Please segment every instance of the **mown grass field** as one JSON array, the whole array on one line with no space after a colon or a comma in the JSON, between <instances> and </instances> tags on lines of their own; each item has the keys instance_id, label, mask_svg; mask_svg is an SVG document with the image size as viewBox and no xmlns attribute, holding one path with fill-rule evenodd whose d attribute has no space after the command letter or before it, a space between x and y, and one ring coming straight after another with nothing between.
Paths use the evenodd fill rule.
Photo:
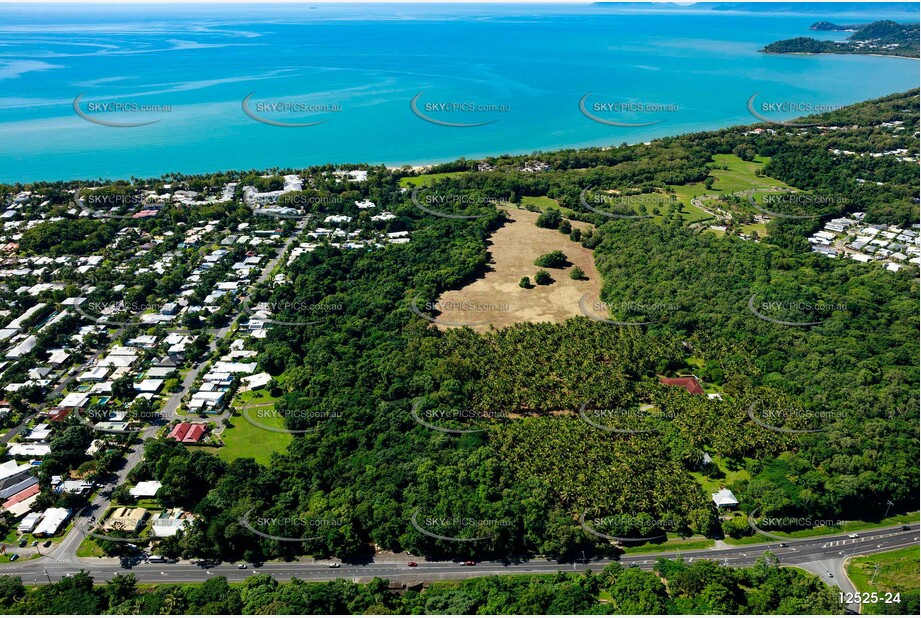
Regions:
<instances>
[{"instance_id":1,"label":"mown grass field","mask_svg":"<svg viewBox=\"0 0 921 618\"><path fill-rule=\"evenodd\" d=\"M423 186L429 186L440 179L447 178L456 177L468 174L470 172L447 172L443 173L423 174L422 175L411 177L405 177L400 180L400 187L413 188Z\"/></svg>"},{"instance_id":2,"label":"mown grass field","mask_svg":"<svg viewBox=\"0 0 921 618\"><path fill-rule=\"evenodd\" d=\"M272 452L285 452L288 446L293 440L293 435L282 431L271 431L248 421L241 413L230 418L234 426L225 428L221 434L224 446L214 451L217 456L228 462L242 458L254 458L259 464L268 465ZM280 416L255 417L255 412L261 409L270 411L273 398L263 391L246 392L237 397L233 405L238 411L248 406L261 406L248 411L248 415L262 425L276 429L284 429L284 419Z\"/></svg>"}]
</instances>

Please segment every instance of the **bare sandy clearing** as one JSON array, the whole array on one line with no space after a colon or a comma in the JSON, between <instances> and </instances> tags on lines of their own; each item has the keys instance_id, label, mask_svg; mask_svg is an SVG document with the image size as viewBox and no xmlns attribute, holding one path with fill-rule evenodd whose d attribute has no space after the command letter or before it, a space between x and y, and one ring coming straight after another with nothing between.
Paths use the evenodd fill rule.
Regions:
<instances>
[{"instance_id":1,"label":"bare sandy clearing","mask_svg":"<svg viewBox=\"0 0 921 618\"><path fill-rule=\"evenodd\" d=\"M446 292L438 301L441 313L436 320L443 329L468 325L479 332L505 327L520 322L562 322L571 317L580 315L579 300L586 292L596 299L600 291L601 279L595 267L591 251L572 241L565 235L555 230L538 228L535 224L539 214L510 207L507 211L511 220L493 234L489 250L493 263L485 275L462 289ZM581 268L589 279L576 281L569 278L571 266L564 269L546 269L552 276L555 282L545 286L534 285L534 275L539 269L533 262L540 256L555 250L562 250L573 265ZM533 286L529 289L519 287L520 278L530 277ZM572 226L587 229L591 225L573 221Z\"/></svg>"}]
</instances>

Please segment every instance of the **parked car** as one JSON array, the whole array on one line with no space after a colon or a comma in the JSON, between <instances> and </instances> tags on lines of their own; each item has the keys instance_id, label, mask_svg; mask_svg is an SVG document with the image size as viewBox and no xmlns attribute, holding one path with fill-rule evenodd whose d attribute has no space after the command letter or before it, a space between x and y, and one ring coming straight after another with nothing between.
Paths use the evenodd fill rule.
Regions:
<instances>
[{"instance_id":1,"label":"parked car","mask_svg":"<svg viewBox=\"0 0 921 618\"><path fill-rule=\"evenodd\" d=\"M19 556L20 555L13 553L15 554L10 555L9 560L10 562L18 560Z\"/></svg>"},{"instance_id":2,"label":"parked car","mask_svg":"<svg viewBox=\"0 0 921 618\"><path fill-rule=\"evenodd\" d=\"M50 540L48 540L43 543L43 547L45 547L46 548L51 546L52 545L52 541Z\"/></svg>"},{"instance_id":3,"label":"parked car","mask_svg":"<svg viewBox=\"0 0 921 618\"><path fill-rule=\"evenodd\" d=\"M21 538L18 545L21 548L26 547L27 543L28 545L28 540L25 538Z\"/></svg>"}]
</instances>

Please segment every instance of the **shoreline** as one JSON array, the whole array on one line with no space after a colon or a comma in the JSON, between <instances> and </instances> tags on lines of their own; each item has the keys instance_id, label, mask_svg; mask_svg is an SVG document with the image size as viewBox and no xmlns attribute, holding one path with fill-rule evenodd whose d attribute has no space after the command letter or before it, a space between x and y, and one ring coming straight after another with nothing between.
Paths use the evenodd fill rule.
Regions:
<instances>
[{"instance_id":1,"label":"shoreline","mask_svg":"<svg viewBox=\"0 0 921 618\"><path fill-rule=\"evenodd\" d=\"M27 180L18 179L0 180L0 185L27 187L42 183L87 183L91 185L101 183L112 183L134 177L145 182L162 181L167 174L176 173L189 177L207 176L219 173L234 174L243 174L249 171L265 172L271 169L278 169L280 173L298 173L309 168L332 165L339 169L344 169L350 166L382 167L390 171L398 171L408 167L413 172L425 172L434 166L448 164L463 158L474 163L490 158L532 156L538 159L541 155L570 150L600 149L607 150L625 145L634 146L694 133L718 131L740 126L752 126L762 123L755 116L750 119L746 117L736 122L720 123L714 126L687 128L663 135L630 141L608 137L571 144L558 144L546 147L513 149L496 152L474 153L461 153L428 160L412 160L404 162L397 162L382 160L373 161L369 160L344 162L328 161L313 163L276 164L262 168L254 168L242 162L239 166L186 172L166 171L160 173L127 172L120 176L98 176L94 178L43 178ZM868 54L821 54L796 52L786 53L761 52L757 52L772 55L872 55ZM916 86L904 91L897 91L844 104L852 105L881 97L894 95L916 89Z\"/></svg>"},{"instance_id":2,"label":"shoreline","mask_svg":"<svg viewBox=\"0 0 921 618\"><path fill-rule=\"evenodd\" d=\"M769 52L762 49L757 52L765 55L788 56L798 55L803 56L866 56L888 58L898 58L912 60L921 60L921 56L917 57L891 54L876 54L854 53L824 52Z\"/></svg>"}]
</instances>

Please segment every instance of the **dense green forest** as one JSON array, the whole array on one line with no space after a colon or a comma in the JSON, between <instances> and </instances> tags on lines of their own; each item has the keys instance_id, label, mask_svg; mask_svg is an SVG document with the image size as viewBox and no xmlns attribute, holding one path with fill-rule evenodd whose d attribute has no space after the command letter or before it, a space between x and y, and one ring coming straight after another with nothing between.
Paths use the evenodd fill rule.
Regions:
<instances>
[{"instance_id":1,"label":"dense green forest","mask_svg":"<svg viewBox=\"0 0 921 618\"><path fill-rule=\"evenodd\" d=\"M375 579L367 584L356 584L342 579L318 584L298 580L283 585L266 575L251 576L241 586L230 586L224 577L215 577L202 584L139 586L132 574L117 575L102 586L93 587L93 580L83 572L51 585L26 590L18 577L0 576L0 613L23 614L159 614L332 615L341 614L498 614L527 615L604 614L843 614L835 593L810 574L778 567L772 556L766 554L753 568L732 569L707 561L693 562L659 560L653 573L612 563L599 573L483 577L404 590L390 588L386 580ZM918 608L917 593L903 600L904 614Z\"/></svg>"},{"instance_id":2,"label":"dense green forest","mask_svg":"<svg viewBox=\"0 0 921 618\"><path fill-rule=\"evenodd\" d=\"M839 26L826 22L815 23L810 29L827 31L842 30L854 30L845 41L839 42L800 37L773 42L760 51L768 53L823 53L874 54L913 57L919 57L919 24L901 24L887 19L857 26Z\"/></svg>"},{"instance_id":3,"label":"dense green forest","mask_svg":"<svg viewBox=\"0 0 921 618\"><path fill-rule=\"evenodd\" d=\"M703 471L718 481L724 471L703 467L708 454L739 475L729 484L749 513L878 520L891 502L895 511L918 509L918 278L914 265L893 274L877 265L812 255L803 236L822 222L773 219L767 240L756 242L687 226L674 211L659 220L614 220L582 208L579 194L593 186L638 195L704 181L712 170L714 153L772 157L762 171L799 189L846 198L838 212L865 211L868 221L909 224L918 218L918 164L891 157L836 157L831 147L870 152L900 146L917 154L918 92L913 90L816 117L816 123L858 125L845 133L812 128L754 132L751 126L680 136L638 145L491 158L495 171L476 173L476 162L458 161L432 170L472 172L438 179L428 190L443 195L463 195L457 214L485 216L463 220L433 217L416 208L398 182L413 171L371 170L366 188L338 187L318 175L311 196L369 197L395 213L386 230L411 230L412 242L364 253L324 246L298 257L286 270L291 283L259 292L280 306L341 305L341 311L312 315L304 328L273 328L258 349L260 367L273 375L278 411L298 410L285 421L291 430L310 428L265 467L247 458L230 463L170 441L150 441L132 480L160 479L162 502L187 508L199 516L193 529L161 542L161 553L172 556L257 560L304 555L356 558L380 548L439 558L611 555L616 548L581 528L580 517L611 520L609 532L634 538L672 534L722 535L717 511L696 475ZM410 310L480 277L489 266L488 237L506 221L495 199L518 203L525 196L551 196L568 215L595 225L572 237L592 251L603 282L601 300L616 308L612 318L651 323L625 328L579 316L560 324L522 324L482 334L467 330L440 330ZM713 400L660 384L658 377L694 373L723 398ZM473 410L474 416L444 416L443 426L468 433L439 432L416 421L413 412ZM774 320L815 324L798 328L759 319L748 309L755 301ZM542 174L518 171L520 163L537 156L551 168ZM264 534L305 540L291 543L259 536L240 521L247 514ZM620 431L608 432L583 421L581 411ZM599 411L627 409L643 412L604 417ZM320 213L341 211L339 202L316 208ZM302 316L290 310L275 317L292 322ZM438 521L426 534L412 523ZM882 125L896 121L906 128L897 134ZM886 183L858 186L855 176Z\"/></svg>"}]
</instances>

